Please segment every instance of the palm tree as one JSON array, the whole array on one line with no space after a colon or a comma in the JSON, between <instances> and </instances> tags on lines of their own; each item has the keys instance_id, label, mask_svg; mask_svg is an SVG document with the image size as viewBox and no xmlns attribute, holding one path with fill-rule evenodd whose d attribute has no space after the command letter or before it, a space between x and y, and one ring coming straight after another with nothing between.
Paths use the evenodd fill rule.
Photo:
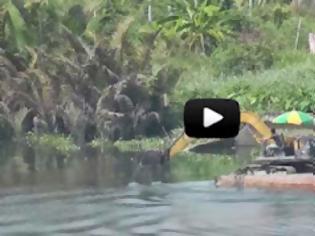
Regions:
<instances>
[{"instance_id":1,"label":"palm tree","mask_svg":"<svg viewBox=\"0 0 315 236\"><path fill-rule=\"evenodd\" d=\"M225 36L231 33L228 22L225 20L226 12L220 8L220 6L209 4L208 1L204 1L197 6L193 3L185 1L181 3L177 2L175 6L176 11L175 14L160 21L160 24L164 27L164 31L169 31L174 32L186 43L190 51L201 51L202 53L209 54L213 48L225 38Z\"/></svg>"}]
</instances>

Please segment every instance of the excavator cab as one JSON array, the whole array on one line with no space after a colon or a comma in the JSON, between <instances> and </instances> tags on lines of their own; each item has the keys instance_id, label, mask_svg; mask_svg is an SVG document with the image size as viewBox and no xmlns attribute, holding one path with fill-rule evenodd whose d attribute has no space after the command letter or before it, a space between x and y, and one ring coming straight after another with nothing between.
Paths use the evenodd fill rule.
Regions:
<instances>
[{"instance_id":1,"label":"excavator cab","mask_svg":"<svg viewBox=\"0 0 315 236\"><path fill-rule=\"evenodd\" d=\"M277 134L275 129L271 129L272 136L268 139L272 139L270 140L274 141L268 144L267 145L264 141L263 144L263 154L261 155L268 157L273 157L277 156L281 157L282 156L287 156L288 154L287 149L288 151L288 146L284 137L283 134Z\"/></svg>"},{"instance_id":2,"label":"excavator cab","mask_svg":"<svg viewBox=\"0 0 315 236\"><path fill-rule=\"evenodd\" d=\"M274 143L273 143L269 145L266 145L264 146L262 151L262 155L266 157L285 156L286 156L286 154L283 148L281 147L280 147Z\"/></svg>"},{"instance_id":3,"label":"excavator cab","mask_svg":"<svg viewBox=\"0 0 315 236\"><path fill-rule=\"evenodd\" d=\"M285 140L285 142L284 151L286 156L294 156L295 154L295 148L294 144L296 141L296 139L291 137L287 137Z\"/></svg>"}]
</instances>

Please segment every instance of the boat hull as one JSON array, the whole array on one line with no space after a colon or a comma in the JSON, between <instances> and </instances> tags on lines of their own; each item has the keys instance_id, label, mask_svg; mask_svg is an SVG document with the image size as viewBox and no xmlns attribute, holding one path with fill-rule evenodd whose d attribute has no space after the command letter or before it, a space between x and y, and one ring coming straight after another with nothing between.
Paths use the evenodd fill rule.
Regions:
<instances>
[{"instance_id":1,"label":"boat hull","mask_svg":"<svg viewBox=\"0 0 315 236\"><path fill-rule=\"evenodd\" d=\"M306 174L266 174L258 175L260 174L254 175L232 175L234 174L219 177L216 181L216 187L228 187L257 188L280 189L290 189L297 190L301 189L306 190L315 191L315 175L312 173L308 173Z\"/></svg>"}]
</instances>

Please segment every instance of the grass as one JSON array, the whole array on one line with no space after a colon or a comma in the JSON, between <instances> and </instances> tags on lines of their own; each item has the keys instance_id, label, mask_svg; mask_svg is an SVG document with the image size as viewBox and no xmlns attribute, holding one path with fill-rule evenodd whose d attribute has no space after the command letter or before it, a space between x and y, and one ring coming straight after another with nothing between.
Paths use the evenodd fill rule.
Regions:
<instances>
[{"instance_id":1,"label":"grass","mask_svg":"<svg viewBox=\"0 0 315 236\"><path fill-rule=\"evenodd\" d=\"M26 138L28 145L32 146L33 147L40 151L44 154L54 153L58 153L63 155L68 156L79 150L79 147L75 145L71 137L65 137L61 135L49 134L47 134L37 135L33 133L29 133Z\"/></svg>"},{"instance_id":2,"label":"grass","mask_svg":"<svg viewBox=\"0 0 315 236\"><path fill-rule=\"evenodd\" d=\"M162 138L156 137L152 138L140 137L135 139L129 140L119 140L113 143L112 143L107 140L99 138L93 141L92 140L91 146L97 148L102 148L104 149L115 146L119 151L124 152L128 152L132 151L133 152L151 150L164 150L170 147L174 140L182 134L183 130L182 128L178 128L171 131L169 134L170 137L166 137Z\"/></svg>"}]
</instances>

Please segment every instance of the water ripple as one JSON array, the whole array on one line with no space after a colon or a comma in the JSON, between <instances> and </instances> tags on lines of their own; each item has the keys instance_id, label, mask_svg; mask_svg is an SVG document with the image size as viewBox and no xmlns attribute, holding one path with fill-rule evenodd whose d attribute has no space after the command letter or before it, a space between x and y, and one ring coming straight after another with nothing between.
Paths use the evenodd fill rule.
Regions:
<instances>
[{"instance_id":1,"label":"water ripple","mask_svg":"<svg viewBox=\"0 0 315 236\"><path fill-rule=\"evenodd\" d=\"M0 235L116 235L213 235L219 236L228 235L265 235L269 236L286 235L315 235L315 209L314 194L288 192L282 193L253 190L247 190L241 191L229 189L216 189L208 182L203 182L190 182L174 184L158 184L151 186L131 185L124 188L114 189L90 188L71 190L40 191L35 189L17 189L9 191L0 190Z\"/></svg>"}]
</instances>

